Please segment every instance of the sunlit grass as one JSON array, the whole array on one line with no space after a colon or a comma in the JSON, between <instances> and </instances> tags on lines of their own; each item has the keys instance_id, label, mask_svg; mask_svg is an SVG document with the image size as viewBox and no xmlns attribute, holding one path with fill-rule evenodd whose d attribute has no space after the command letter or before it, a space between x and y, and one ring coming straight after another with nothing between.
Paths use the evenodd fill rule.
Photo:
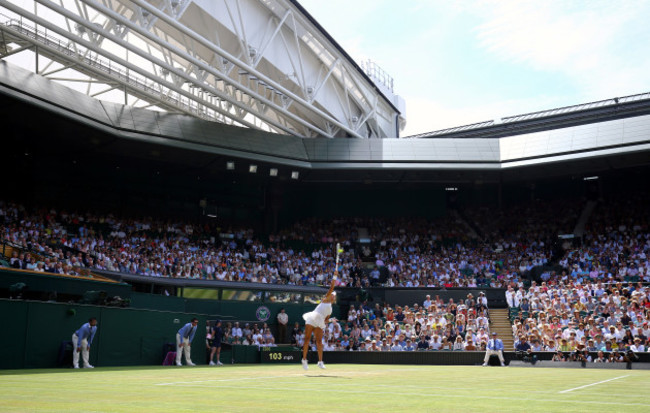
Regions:
<instances>
[{"instance_id":1,"label":"sunlit grass","mask_svg":"<svg viewBox=\"0 0 650 413\"><path fill-rule=\"evenodd\" d=\"M650 409L645 393L650 381L650 370L620 370L446 366L374 365L331 364L323 371L312 365L306 373L299 364L291 365L242 365L219 367L192 367L97 368L92 370L40 370L4 371L0 373L0 412L149 412L256 411L260 412L403 411L473 411L482 412L511 411L544 412L560 411L591 412L605 411L646 412ZM611 381L579 389L572 389L605 380Z\"/></svg>"}]
</instances>

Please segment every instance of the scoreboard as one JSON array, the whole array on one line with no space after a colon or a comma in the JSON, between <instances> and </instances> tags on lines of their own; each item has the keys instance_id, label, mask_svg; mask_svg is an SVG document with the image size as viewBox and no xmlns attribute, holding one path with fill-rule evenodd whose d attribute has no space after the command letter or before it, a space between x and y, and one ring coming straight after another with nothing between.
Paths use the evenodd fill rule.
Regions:
<instances>
[{"instance_id":1,"label":"scoreboard","mask_svg":"<svg viewBox=\"0 0 650 413\"><path fill-rule=\"evenodd\" d=\"M302 358L302 352L294 349L293 347L263 347L260 352L260 359L261 363L298 363Z\"/></svg>"}]
</instances>

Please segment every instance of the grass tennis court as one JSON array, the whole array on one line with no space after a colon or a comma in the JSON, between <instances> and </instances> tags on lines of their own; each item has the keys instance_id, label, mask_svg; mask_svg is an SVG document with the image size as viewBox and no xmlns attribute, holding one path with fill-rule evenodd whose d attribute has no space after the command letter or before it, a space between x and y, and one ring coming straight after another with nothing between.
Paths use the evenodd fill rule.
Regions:
<instances>
[{"instance_id":1,"label":"grass tennis court","mask_svg":"<svg viewBox=\"0 0 650 413\"><path fill-rule=\"evenodd\" d=\"M604 411L647 412L650 407L647 391L650 378L650 370L620 370L447 366L373 365L332 364L324 371L314 365L306 372L296 365L240 365L220 367L159 367L97 368L93 370L29 370L0 372L0 410L4 412L139 412L256 412L410 411L472 411L483 412L510 411L543 412L561 411L592 412Z\"/></svg>"}]
</instances>

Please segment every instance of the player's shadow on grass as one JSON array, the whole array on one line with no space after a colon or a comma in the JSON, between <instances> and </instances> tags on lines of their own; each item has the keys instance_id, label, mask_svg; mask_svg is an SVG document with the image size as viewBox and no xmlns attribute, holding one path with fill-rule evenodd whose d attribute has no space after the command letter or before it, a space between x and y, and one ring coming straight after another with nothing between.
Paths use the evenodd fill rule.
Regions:
<instances>
[{"instance_id":1,"label":"player's shadow on grass","mask_svg":"<svg viewBox=\"0 0 650 413\"><path fill-rule=\"evenodd\" d=\"M349 377L340 376L334 375L326 375L322 374L318 375L311 374L313 375L307 374L305 374L305 377L311 377L330 378L337 378L348 379L352 379Z\"/></svg>"}]
</instances>

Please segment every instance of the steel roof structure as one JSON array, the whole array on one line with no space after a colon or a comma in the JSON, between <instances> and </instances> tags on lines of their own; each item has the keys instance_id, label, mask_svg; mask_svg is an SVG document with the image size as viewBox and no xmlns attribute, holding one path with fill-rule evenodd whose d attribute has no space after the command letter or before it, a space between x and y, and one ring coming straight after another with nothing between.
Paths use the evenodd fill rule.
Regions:
<instances>
[{"instance_id":1,"label":"steel roof structure","mask_svg":"<svg viewBox=\"0 0 650 413\"><path fill-rule=\"evenodd\" d=\"M498 137L526 131L538 130L542 128L549 128L587 123L591 120L601 120L607 115L615 115L620 112L629 112L634 108L642 109L647 108L650 103L650 93L646 92L634 95L614 98L593 102L505 117L500 119L491 120L408 136L404 138L461 137Z\"/></svg>"},{"instance_id":2,"label":"steel roof structure","mask_svg":"<svg viewBox=\"0 0 650 413\"><path fill-rule=\"evenodd\" d=\"M570 171L589 171L650 163L650 93L525 114L395 140L403 120L398 98L390 97L390 87L379 88L296 1L282 0L59 0L24 0L19 3L0 0L0 94L4 102L23 102L101 131L115 138L102 143L104 151L130 151L130 142L155 147L155 152L178 162L224 168L227 160L249 161L270 168L284 167L313 182L366 181L398 182L407 181L501 180L505 175L517 180L529 173L539 176ZM11 59L25 55L33 58L31 70L14 64ZM117 103L102 99L113 93L123 98ZM325 139L345 136L357 139Z\"/></svg>"},{"instance_id":3,"label":"steel roof structure","mask_svg":"<svg viewBox=\"0 0 650 413\"><path fill-rule=\"evenodd\" d=\"M397 138L405 123L403 104L398 97L377 86L306 11L294 0L26 0L19 2L0 0L0 58L8 59L16 55L29 55L34 59L34 73L84 91L89 96L103 100L120 99L125 105L193 116L197 118L276 133L305 137Z\"/></svg>"}]
</instances>

